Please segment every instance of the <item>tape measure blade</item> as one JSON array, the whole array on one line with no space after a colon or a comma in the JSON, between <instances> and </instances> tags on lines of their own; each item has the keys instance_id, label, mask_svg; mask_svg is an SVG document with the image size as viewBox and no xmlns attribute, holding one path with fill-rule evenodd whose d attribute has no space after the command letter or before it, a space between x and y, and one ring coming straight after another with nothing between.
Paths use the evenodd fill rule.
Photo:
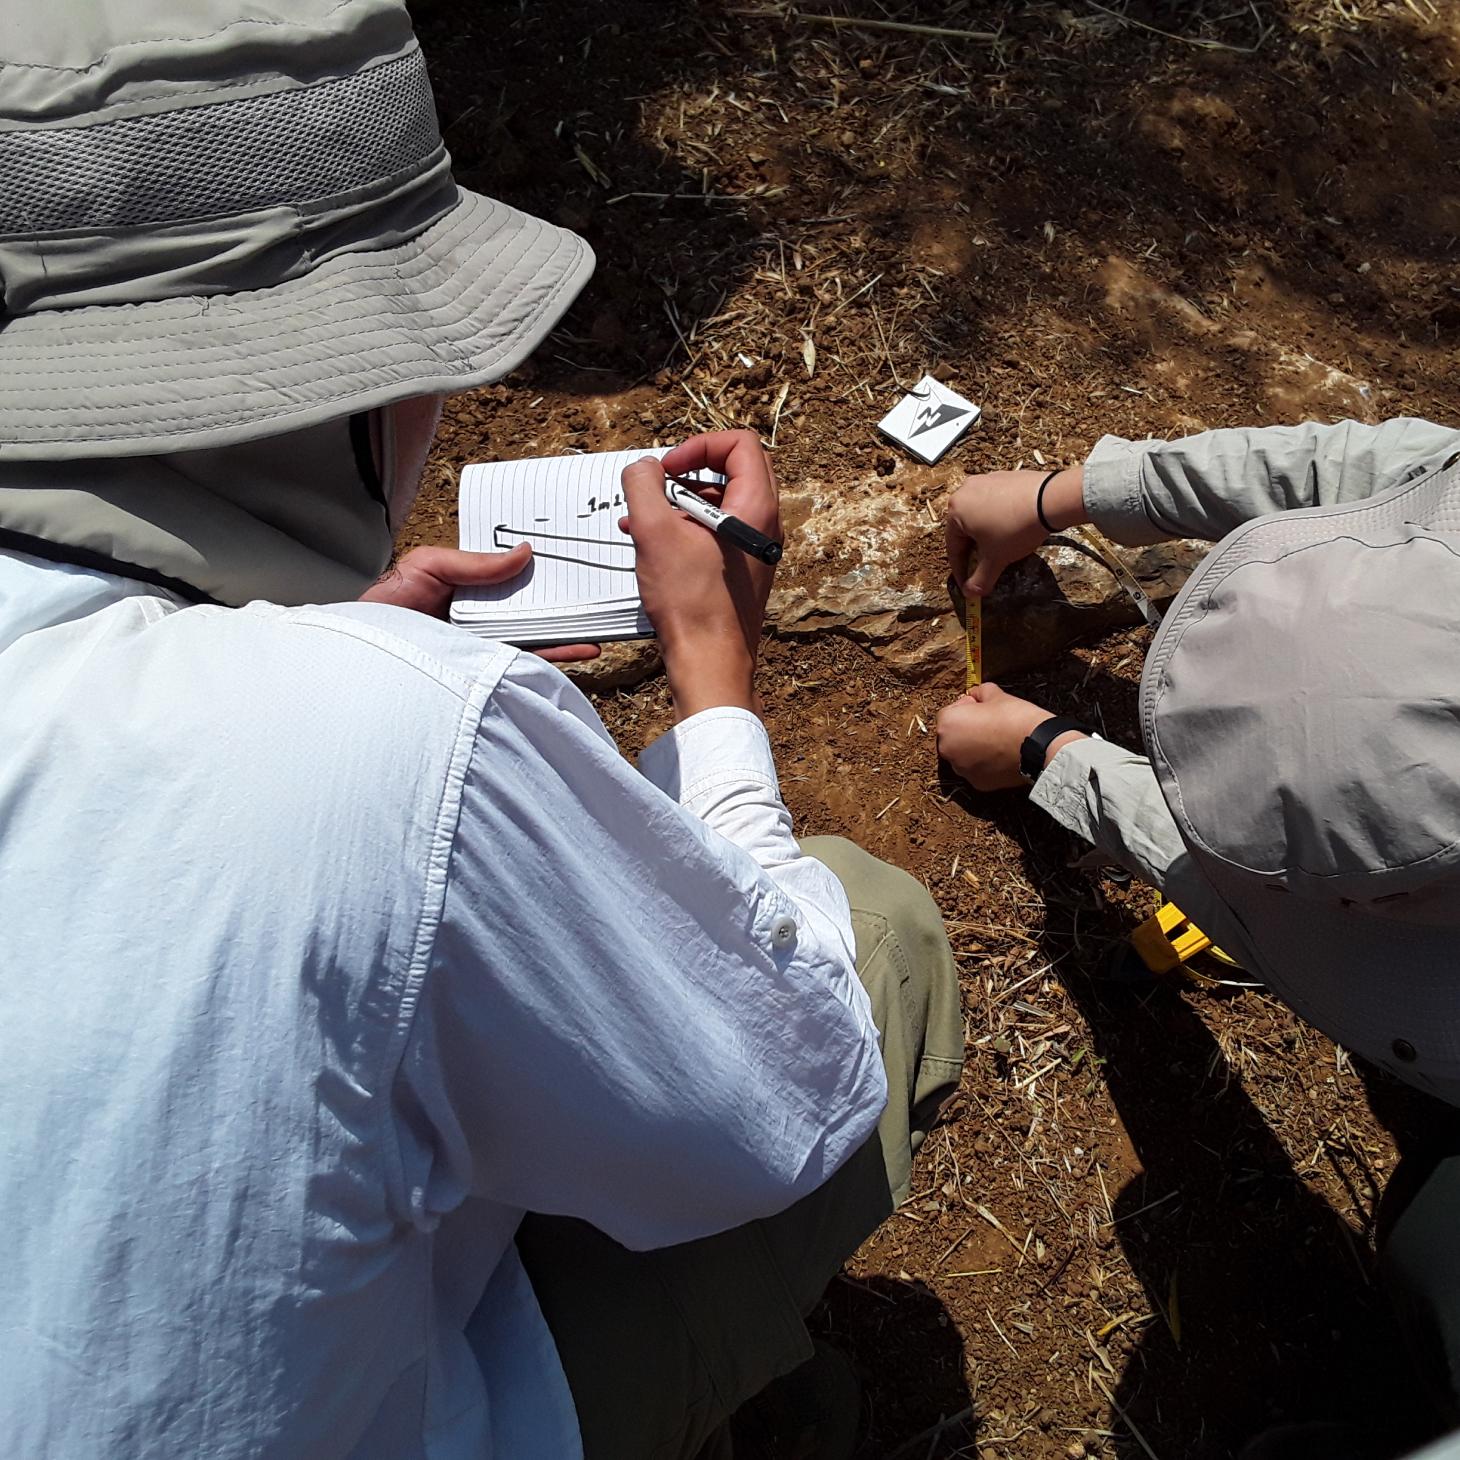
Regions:
<instances>
[{"instance_id":1,"label":"tape measure blade","mask_svg":"<svg viewBox=\"0 0 1460 1460\"><path fill-rule=\"evenodd\" d=\"M982 652L982 636L983 618L981 597L976 596L968 602L965 624L965 632L968 661L968 688L983 683Z\"/></svg>"},{"instance_id":2,"label":"tape measure blade","mask_svg":"<svg viewBox=\"0 0 1460 1460\"><path fill-rule=\"evenodd\" d=\"M1080 538L1116 578L1118 584L1137 608L1144 621L1153 628L1159 627L1162 622L1162 615L1130 571L1100 534L1091 527L1080 525L1074 529Z\"/></svg>"}]
</instances>

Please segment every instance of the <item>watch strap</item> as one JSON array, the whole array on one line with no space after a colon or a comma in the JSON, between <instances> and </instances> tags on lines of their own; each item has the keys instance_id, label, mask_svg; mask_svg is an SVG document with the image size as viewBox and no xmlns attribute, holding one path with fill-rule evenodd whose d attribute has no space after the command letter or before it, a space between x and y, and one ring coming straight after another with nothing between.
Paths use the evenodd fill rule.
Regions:
<instances>
[{"instance_id":1,"label":"watch strap","mask_svg":"<svg viewBox=\"0 0 1460 1460\"><path fill-rule=\"evenodd\" d=\"M1030 732L1021 745L1019 766L1020 772L1031 783L1038 780L1045 767L1045 760L1049 745L1061 735L1073 731L1089 736L1097 734L1093 728L1082 722L1066 716L1054 715L1043 721Z\"/></svg>"}]
</instances>

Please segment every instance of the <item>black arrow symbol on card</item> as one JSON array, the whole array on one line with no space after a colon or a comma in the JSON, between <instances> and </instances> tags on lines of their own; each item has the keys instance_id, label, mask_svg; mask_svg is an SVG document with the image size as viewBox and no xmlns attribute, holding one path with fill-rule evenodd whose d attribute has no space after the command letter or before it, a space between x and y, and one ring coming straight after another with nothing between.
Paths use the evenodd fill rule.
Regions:
<instances>
[{"instance_id":1,"label":"black arrow symbol on card","mask_svg":"<svg viewBox=\"0 0 1460 1460\"><path fill-rule=\"evenodd\" d=\"M940 402L935 404L931 403L922 407L914 418L913 428L909 433L909 440L970 413L964 409L951 403Z\"/></svg>"}]
</instances>

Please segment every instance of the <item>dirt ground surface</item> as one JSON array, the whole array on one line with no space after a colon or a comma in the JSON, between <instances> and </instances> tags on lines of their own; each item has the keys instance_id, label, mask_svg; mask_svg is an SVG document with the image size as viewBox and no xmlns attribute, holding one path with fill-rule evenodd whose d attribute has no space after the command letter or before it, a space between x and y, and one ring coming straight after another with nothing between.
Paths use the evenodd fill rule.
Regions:
<instances>
[{"instance_id":1,"label":"dirt ground surface","mask_svg":"<svg viewBox=\"0 0 1460 1460\"><path fill-rule=\"evenodd\" d=\"M537 356L504 382L453 402L408 541L455 541L455 475L464 462L671 441L729 423L761 431L787 488L811 479L848 494L876 484L928 518L906 573L941 575L940 505L963 471L1079 460L1102 434L1174 436L1207 427L1407 414L1460 419L1453 350L1460 330L1460 7L1437 0L1228 0L1221 3L836 0L482 4L439 0L415 7L449 144L463 182L581 231L599 254L597 277ZM962 970L969 1050L963 1087L918 1161L914 1196L855 1257L813 1322L853 1356L865 1388L865 1458L1129 1456L1215 1460L1279 1419L1347 1419L1395 1455L1433 1430L1374 1280L1373 1237L1377 1200L1401 1153L1433 1124L1418 1098L1355 1062L1257 988L1114 984L1101 972L1156 894L1075 866L1081 848L1017 796L974 797L939 772L929 727L958 674L907 682L845 634L783 640L770 625L761 681L786 796L802 833L842 833L922 878L942 909ZM1059 710L1101 717L1110 737L1136 746L1135 693L1149 631L1129 629L1072 648L1008 687ZM875 421L925 369L983 405L984 421L941 465L923 468L879 441ZM598 698L602 715L629 755L670 722L662 676ZM786 573L844 575L863 561L858 540L799 545L791 536ZM942 35L831 23L838 16L968 32Z\"/></svg>"}]
</instances>

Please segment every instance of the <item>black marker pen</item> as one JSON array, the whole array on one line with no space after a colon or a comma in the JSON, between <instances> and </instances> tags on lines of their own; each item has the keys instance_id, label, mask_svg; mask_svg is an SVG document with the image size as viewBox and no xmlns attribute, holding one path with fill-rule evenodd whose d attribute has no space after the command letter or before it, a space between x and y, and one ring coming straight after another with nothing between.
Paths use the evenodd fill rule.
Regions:
<instances>
[{"instance_id":1,"label":"black marker pen","mask_svg":"<svg viewBox=\"0 0 1460 1460\"><path fill-rule=\"evenodd\" d=\"M707 502L694 491L686 480L666 475L665 494L671 503L721 538L761 561L774 566L783 556L783 544L763 534L740 519Z\"/></svg>"}]
</instances>

